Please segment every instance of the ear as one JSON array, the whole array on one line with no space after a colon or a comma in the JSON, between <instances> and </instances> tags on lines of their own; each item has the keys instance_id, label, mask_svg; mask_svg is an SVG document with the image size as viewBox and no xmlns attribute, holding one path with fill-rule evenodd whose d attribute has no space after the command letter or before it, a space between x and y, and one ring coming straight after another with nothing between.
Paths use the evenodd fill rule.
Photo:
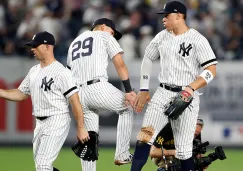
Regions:
<instances>
[{"instance_id":1,"label":"ear","mask_svg":"<svg viewBox=\"0 0 243 171\"><path fill-rule=\"evenodd\" d=\"M101 26L101 31L104 31L105 30L105 26L107 25L103 24Z\"/></svg>"},{"instance_id":2,"label":"ear","mask_svg":"<svg viewBox=\"0 0 243 171\"><path fill-rule=\"evenodd\" d=\"M176 20L178 20L182 17L181 14L177 13L176 18Z\"/></svg>"},{"instance_id":3,"label":"ear","mask_svg":"<svg viewBox=\"0 0 243 171\"><path fill-rule=\"evenodd\" d=\"M47 43L46 48L46 52L49 48L49 45Z\"/></svg>"}]
</instances>

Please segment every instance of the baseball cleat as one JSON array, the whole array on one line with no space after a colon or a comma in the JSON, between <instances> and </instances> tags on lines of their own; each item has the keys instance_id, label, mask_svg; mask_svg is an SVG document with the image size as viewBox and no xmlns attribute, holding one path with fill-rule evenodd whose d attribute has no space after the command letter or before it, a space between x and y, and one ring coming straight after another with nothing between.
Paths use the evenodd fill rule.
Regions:
<instances>
[{"instance_id":1,"label":"baseball cleat","mask_svg":"<svg viewBox=\"0 0 243 171\"><path fill-rule=\"evenodd\" d=\"M128 158L124 160L116 160L115 159L114 164L119 166L122 165L132 163L133 157L133 156L131 153Z\"/></svg>"}]
</instances>

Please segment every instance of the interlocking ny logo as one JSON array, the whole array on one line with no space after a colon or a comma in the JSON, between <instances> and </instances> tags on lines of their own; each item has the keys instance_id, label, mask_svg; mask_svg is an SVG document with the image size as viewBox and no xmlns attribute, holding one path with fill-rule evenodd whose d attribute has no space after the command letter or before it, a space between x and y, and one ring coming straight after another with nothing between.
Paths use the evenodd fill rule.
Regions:
<instances>
[{"instance_id":1,"label":"interlocking ny logo","mask_svg":"<svg viewBox=\"0 0 243 171\"><path fill-rule=\"evenodd\" d=\"M183 53L182 54L182 56L185 57L185 55L189 56L189 53L192 48L192 46L190 43L185 49L185 42L184 41L181 45L180 43L180 47L179 54Z\"/></svg>"},{"instance_id":2,"label":"interlocking ny logo","mask_svg":"<svg viewBox=\"0 0 243 171\"><path fill-rule=\"evenodd\" d=\"M41 88L45 87L44 88L44 92L45 91L51 90L51 86L54 82L53 78L52 78L47 82L46 78L47 79L45 76L42 80L42 83Z\"/></svg>"}]
</instances>

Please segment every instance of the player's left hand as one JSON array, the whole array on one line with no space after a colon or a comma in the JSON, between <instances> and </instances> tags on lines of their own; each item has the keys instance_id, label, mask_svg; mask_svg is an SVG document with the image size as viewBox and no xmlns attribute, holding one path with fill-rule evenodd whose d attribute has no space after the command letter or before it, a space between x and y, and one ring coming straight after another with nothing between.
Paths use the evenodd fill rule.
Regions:
<instances>
[{"instance_id":1,"label":"player's left hand","mask_svg":"<svg viewBox=\"0 0 243 171\"><path fill-rule=\"evenodd\" d=\"M79 139L81 143L83 143L89 140L90 138L87 130L83 127L77 127L77 138Z\"/></svg>"},{"instance_id":2,"label":"player's left hand","mask_svg":"<svg viewBox=\"0 0 243 171\"><path fill-rule=\"evenodd\" d=\"M125 102L126 106L130 104L133 108L133 106L135 101L136 95L137 94L133 91L130 92L125 94Z\"/></svg>"},{"instance_id":3,"label":"player's left hand","mask_svg":"<svg viewBox=\"0 0 243 171\"><path fill-rule=\"evenodd\" d=\"M193 96L194 95L194 91L189 87L185 87L185 89L184 90L191 94Z\"/></svg>"}]
</instances>

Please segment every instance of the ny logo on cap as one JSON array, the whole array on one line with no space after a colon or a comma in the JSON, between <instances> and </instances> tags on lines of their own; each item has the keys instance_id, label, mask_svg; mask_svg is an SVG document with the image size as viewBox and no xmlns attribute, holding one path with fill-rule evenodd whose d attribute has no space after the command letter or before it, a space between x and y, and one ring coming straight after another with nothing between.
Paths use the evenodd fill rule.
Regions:
<instances>
[{"instance_id":1,"label":"ny logo on cap","mask_svg":"<svg viewBox=\"0 0 243 171\"><path fill-rule=\"evenodd\" d=\"M166 7L166 3L164 6L164 10Z\"/></svg>"},{"instance_id":2,"label":"ny logo on cap","mask_svg":"<svg viewBox=\"0 0 243 171\"><path fill-rule=\"evenodd\" d=\"M36 35L37 34L35 34L32 39L33 41L34 39Z\"/></svg>"},{"instance_id":3,"label":"ny logo on cap","mask_svg":"<svg viewBox=\"0 0 243 171\"><path fill-rule=\"evenodd\" d=\"M44 43L47 43L46 39L45 41L44 39Z\"/></svg>"}]
</instances>

